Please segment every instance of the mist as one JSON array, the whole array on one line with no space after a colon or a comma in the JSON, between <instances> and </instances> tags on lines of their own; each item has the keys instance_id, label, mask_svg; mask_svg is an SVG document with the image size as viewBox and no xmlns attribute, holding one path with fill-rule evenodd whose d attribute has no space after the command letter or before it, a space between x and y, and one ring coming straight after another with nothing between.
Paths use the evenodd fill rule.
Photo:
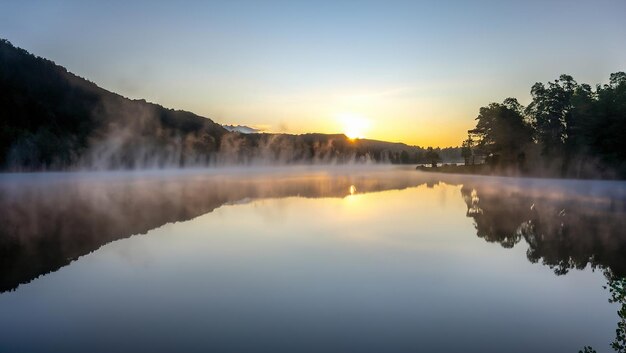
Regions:
<instances>
[{"instance_id":1,"label":"mist","mask_svg":"<svg viewBox=\"0 0 626 353\"><path fill-rule=\"evenodd\" d=\"M440 185L454 185L467 205L467 216L476 222L477 236L510 248L523 239L539 244L549 240L558 245L556 236L571 239L569 254L576 258L576 267L589 262L591 249L603 249L607 253L619 252L623 239L623 222L626 209L626 186L620 182L491 177L416 172L409 167L361 164L357 165L261 166L235 166L219 168L179 169L127 172L95 172L4 174L0 176L0 221L3 225L0 236L0 291L11 289L40 275L57 269L109 242L147 232L168 223L187 221L221 207L272 198L346 198L369 193L420 187L434 188ZM596 258L594 263L609 264L617 271L626 272L612 254L610 258ZM547 262L556 266L563 254L549 252ZM531 258L541 257L550 249L535 247ZM416 203L433 201L415 199Z\"/></svg>"},{"instance_id":2,"label":"mist","mask_svg":"<svg viewBox=\"0 0 626 353\"><path fill-rule=\"evenodd\" d=\"M397 144L352 140L343 135L310 134L298 135L261 133L257 134L247 134L226 131L206 118L197 118L189 127L184 123L165 119L160 107L143 102L104 98L91 113L91 119L100 124L86 139L84 148L73 152L70 156L53 157L45 168L38 168L36 161L42 152L29 138L16 142L7 154L8 170L15 172L38 170L102 171L107 170L144 170L186 168L207 168L237 166L326 165L358 165L387 164L400 159L401 151L420 152L420 148Z\"/></svg>"}]
</instances>

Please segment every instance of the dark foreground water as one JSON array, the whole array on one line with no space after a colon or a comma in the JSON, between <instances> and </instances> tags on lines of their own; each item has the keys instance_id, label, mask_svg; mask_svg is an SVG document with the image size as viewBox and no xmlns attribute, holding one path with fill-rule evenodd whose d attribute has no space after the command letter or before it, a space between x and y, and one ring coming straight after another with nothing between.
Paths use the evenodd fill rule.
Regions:
<instances>
[{"instance_id":1,"label":"dark foreground water","mask_svg":"<svg viewBox=\"0 0 626 353\"><path fill-rule=\"evenodd\" d=\"M626 182L570 181L440 175L388 168L311 168L91 174L12 174L0 175L0 352L576 352L589 344L599 352L612 352L622 303L608 303L612 293L606 288L626 275Z\"/></svg>"}]
</instances>

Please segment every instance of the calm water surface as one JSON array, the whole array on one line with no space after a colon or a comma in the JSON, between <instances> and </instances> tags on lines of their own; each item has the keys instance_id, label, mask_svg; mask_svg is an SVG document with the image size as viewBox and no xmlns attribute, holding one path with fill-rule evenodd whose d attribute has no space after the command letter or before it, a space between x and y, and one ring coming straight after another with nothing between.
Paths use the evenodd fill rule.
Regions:
<instances>
[{"instance_id":1,"label":"calm water surface","mask_svg":"<svg viewBox=\"0 0 626 353\"><path fill-rule=\"evenodd\" d=\"M611 352L621 303L609 303L608 280L626 276L626 182L569 181L440 175L395 168L375 168L286 168L282 169L128 173L10 174L0 176L0 352L576 352L589 344L599 352Z\"/></svg>"}]
</instances>

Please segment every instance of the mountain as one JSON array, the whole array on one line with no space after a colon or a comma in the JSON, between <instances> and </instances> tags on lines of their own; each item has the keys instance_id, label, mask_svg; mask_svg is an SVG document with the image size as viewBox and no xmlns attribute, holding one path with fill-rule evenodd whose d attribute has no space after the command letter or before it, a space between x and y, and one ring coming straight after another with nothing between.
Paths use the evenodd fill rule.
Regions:
<instances>
[{"instance_id":1,"label":"mountain","mask_svg":"<svg viewBox=\"0 0 626 353\"><path fill-rule=\"evenodd\" d=\"M170 109L142 100L134 100L106 90L87 80L78 76L49 60L35 56L0 38L0 166L0 170L19 171L95 169L131 169L206 166L224 164L268 164L375 162L408 163L420 162L424 152L423 148L403 144L361 139L351 140L342 134L307 134L299 135L259 133L246 126L222 126L209 119L190 112Z\"/></svg>"},{"instance_id":2,"label":"mountain","mask_svg":"<svg viewBox=\"0 0 626 353\"><path fill-rule=\"evenodd\" d=\"M222 125L222 128L223 127L230 132L237 132L245 134L258 133L262 132L261 131L261 130L253 128L243 125Z\"/></svg>"},{"instance_id":3,"label":"mountain","mask_svg":"<svg viewBox=\"0 0 626 353\"><path fill-rule=\"evenodd\" d=\"M110 168L163 165L176 161L183 165L194 162L203 156L207 159L211 152L217 151L221 138L227 131L219 125L208 119L189 112L172 110L143 100L132 100L98 87L93 83L75 75L53 62L33 55L5 40L0 40L0 102L0 169L62 169L80 164Z\"/></svg>"}]
</instances>

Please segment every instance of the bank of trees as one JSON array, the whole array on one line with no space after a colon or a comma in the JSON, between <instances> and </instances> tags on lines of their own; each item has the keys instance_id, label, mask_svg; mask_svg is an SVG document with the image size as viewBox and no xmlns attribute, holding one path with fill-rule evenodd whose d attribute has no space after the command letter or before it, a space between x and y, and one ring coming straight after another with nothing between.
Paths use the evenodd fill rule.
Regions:
<instances>
[{"instance_id":1,"label":"bank of trees","mask_svg":"<svg viewBox=\"0 0 626 353\"><path fill-rule=\"evenodd\" d=\"M501 103L492 103L485 107L480 108L475 129L469 130L468 139L463 142L463 156L467 164L478 158L491 165L494 170L507 170L532 174L575 177L626 177L626 73L618 72L610 75L609 83L592 88L589 84L579 84L570 75L562 75L553 82L534 84L531 89L532 102L524 108L515 98L507 98Z\"/></svg>"}]
</instances>

